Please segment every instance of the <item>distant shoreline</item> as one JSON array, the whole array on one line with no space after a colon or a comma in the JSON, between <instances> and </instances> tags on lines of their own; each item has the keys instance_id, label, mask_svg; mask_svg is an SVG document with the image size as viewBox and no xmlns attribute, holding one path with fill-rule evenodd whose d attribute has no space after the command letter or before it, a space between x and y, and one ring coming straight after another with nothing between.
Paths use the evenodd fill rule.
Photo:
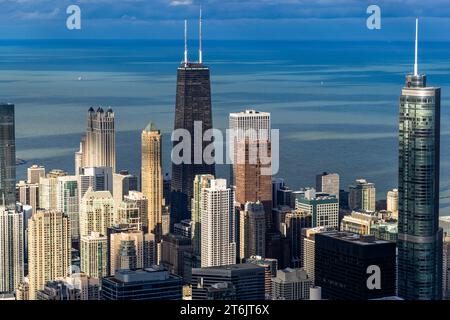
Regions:
<instances>
[{"instance_id":1,"label":"distant shoreline","mask_svg":"<svg viewBox=\"0 0 450 320\"><path fill-rule=\"evenodd\" d=\"M16 159L16 166L22 165L27 163L27 161L23 159L17 158Z\"/></svg>"}]
</instances>

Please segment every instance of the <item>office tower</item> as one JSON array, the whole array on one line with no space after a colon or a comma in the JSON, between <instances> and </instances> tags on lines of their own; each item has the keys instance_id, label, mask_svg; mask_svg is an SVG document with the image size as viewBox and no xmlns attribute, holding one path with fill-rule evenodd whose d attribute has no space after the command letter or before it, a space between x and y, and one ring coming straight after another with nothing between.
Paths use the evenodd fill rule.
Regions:
<instances>
[{"instance_id":1,"label":"office tower","mask_svg":"<svg viewBox=\"0 0 450 320\"><path fill-rule=\"evenodd\" d=\"M149 232L155 234L157 242L160 241L162 234L162 219L163 197L163 187L162 164L162 160L161 133L153 123L149 123L146 128L142 131L141 140L141 166L142 192L148 199L148 224L147 222Z\"/></svg>"},{"instance_id":2,"label":"office tower","mask_svg":"<svg viewBox=\"0 0 450 320\"><path fill-rule=\"evenodd\" d=\"M312 215L312 227L320 227L322 226L331 229L336 229L336 231L338 227L339 213L339 203L338 199L334 196L322 193L318 193L312 188L305 190L302 194L301 192L296 198L295 207L298 210L308 213Z\"/></svg>"},{"instance_id":3,"label":"office tower","mask_svg":"<svg viewBox=\"0 0 450 320\"><path fill-rule=\"evenodd\" d=\"M286 227L285 236L287 238L289 247L289 263L290 267L294 268L298 268L303 265L302 258L302 229L312 227L312 216L310 213L297 210L290 212L286 214L284 223Z\"/></svg>"},{"instance_id":4,"label":"office tower","mask_svg":"<svg viewBox=\"0 0 450 320\"><path fill-rule=\"evenodd\" d=\"M98 107L95 111L92 107L88 110L86 135L81 138L80 149L75 155L75 169L77 174L82 167L111 167L114 173L116 168L115 149L115 115L112 109L110 108L105 112L102 107Z\"/></svg>"},{"instance_id":5,"label":"office tower","mask_svg":"<svg viewBox=\"0 0 450 320\"><path fill-rule=\"evenodd\" d=\"M208 154L207 146L211 143L202 139L201 146L195 146L193 139L194 135L194 131L201 131L201 135L213 127L212 120L210 71L200 58L198 63L193 63L188 61L187 45L187 28L185 25L185 53L184 60L177 70L176 107L175 111L174 130L183 129L188 132L192 140L190 147L190 153L189 161L183 162L179 164L172 161L171 198L171 230L174 224L182 220L191 218L191 200L193 193L193 182L196 175L203 174L208 174L215 175L214 154ZM173 141L174 149L178 145L179 141Z\"/></svg>"},{"instance_id":6,"label":"office tower","mask_svg":"<svg viewBox=\"0 0 450 320\"><path fill-rule=\"evenodd\" d=\"M270 113L253 110L245 110L247 111L236 113L231 113L229 117L230 139L230 155L233 161L232 169L233 173L233 182L236 187L236 201L243 207L246 202L254 202L259 201L263 204L266 216L266 226L268 230L271 230L273 224L272 213L272 183L271 154Z\"/></svg>"},{"instance_id":7,"label":"office tower","mask_svg":"<svg viewBox=\"0 0 450 320\"><path fill-rule=\"evenodd\" d=\"M92 188L93 191L108 191L113 195L113 178L112 171L111 167L84 167L80 168L78 177L79 179L79 192L80 202L83 197L89 188Z\"/></svg>"},{"instance_id":8,"label":"office tower","mask_svg":"<svg viewBox=\"0 0 450 320\"><path fill-rule=\"evenodd\" d=\"M190 270L187 270L185 258L186 254L192 251L191 240L190 238L179 235L173 234L169 234L164 236L163 237L161 243L161 258L160 265L164 266L171 274L180 275L185 281L190 275Z\"/></svg>"},{"instance_id":9,"label":"office tower","mask_svg":"<svg viewBox=\"0 0 450 320\"><path fill-rule=\"evenodd\" d=\"M167 271L157 266L150 268L135 270L120 270L114 275L102 279L102 300L182 300L182 292L183 282L181 277L171 274Z\"/></svg>"},{"instance_id":10,"label":"office tower","mask_svg":"<svg viewBox=\"0 0 450 320\"><path fill-rule=\"evenodd\" d=\"M363 236L353 233L334 231L330 232L315 233L315 285L322 287L322 294L325 299L335 299L364 300L380 298L395 295L396 253L396 248L395 243L389 241L377 240L372 236ZM379 287L376 281L371 281L371 275L379 278ZM376 289L371 288L368 284L376 285ZM378 276L376 273L378 269Z\"/></svg>"},{"instance_id":11,"label":"office tower","mask_svg":"<svg viewBox=\"0 0 450 320\"><path fill-rule=\"evenodd\" d=\"M138 205L135 201L130 201L124 200L126 201L122 201L116 205L117 215L117 223L122 224L126 224L135 229L141 231L143 230L142 223L142 218L140 214L140 210Z\"/></svg>"},{"instance_id":12,"label":"office tower","mask_svg":"<svg viewBox=\"0 0 450 320\"><path fill-rule=\"evenodd\" d=\"M154 245L155 247L155 240L153 235L149 234L145 234L141 231L130 229L127 230L116 233L110 233L109 238L109 248L110 274L114 275L118 269L128 269L145 268L150 266L155 262L150 260L155 258L146 254L151 251L155 252Z\"/></svg>"},{"instance_id":13,"label":"office tower","mask_svg":"<svg viewBox=\"0 0 450 320\"><path fill-rule=\"evenodd\" d=\"M143 230L148 230L148 199L142 192L134 191L130 191L127 196L126 194L124 197L124 201L128 203L133 203L137 206L139 210L139 214L141 221Z\"/></svg>"},{"instance_id":14,"label":"office tower","mask_svg":"<svg viewBox=\"0 0 450 320\"><path fill-rule=\"evenodd\" d=\"M58 206L57 194L58 188L58 178L61 177L67 176L67 172L58 169L54 169L49 172L46 177L40 177L39 182L39 203L40 209L57 210Z\"/></svg>"},{"instance_id":15,"label":"office tower","mask_svg":"<svg viewBox=\"0 0 450 320\"><path fill-rule=\"evenodd\" d=\"M443 282L442 281L443 288L443 299L448 300L450 299L450 237L446 236L445 238L444 236L443 247L443 276L442 274Z\"/></svg>"},{"instance_id":16,"label":"office tower","mask_svg":"<svg viewBox=\"0 0 450 320\"><path fill-rule=\"evenodd\" d=\"M113 173L113 196L116 203L120 203L124 198L130 191L137 191L137 177L131 174L126 170L122 170L118 173Z\"/></svg>"},{"instance_id":17,"label":"office tower","mask_svg":"<svg viewBox=\"0 0 450 320\"><path fill-rule=\"evenodd\" d=\"M340 231L344 231L356 233L363 235L367 235L371 234L371 229L372 225L376 223L379 219L378 214L373 212L360 212L354 211L349 215L347 215L342 219L341 224Z\"/></svg>"},{"instance_id":18,"label":"office tower","mask_svg":"<svg viewBox=\"0 0 450 320\"><path fill-rule=\"evenodd\" d=\"M63 277L70 273L71 259L71 243L70 222L68 217L61 212L54 210L39 210L29 219L28 226L28 240L29 276L30 288L29 296L31 300L35 300L37 291L42 289L46 283L59 277Z\"/></svg>"},{"instance_id":19,"label":"office tower","mask_svg":"<svg viewBox=\"0 0 450 320\"><path fill-rule=\"evenodd\" d=\"M432 87L427 87L425 75L418 73L417 55L418 39L417 41L418 20L416 20L416 56L414 74L407 76L400 100L399 147L399 190L398 261L398 294L401 298L410 299L427 300L440 299L442 295L442 232L438 225L439 212L440 136L440 88Z\"/></svg>"},{"instance_id":20,"label":"office tower","mask_svg":"<svg viewBox=\"0 0 450 320\"><path fill-rule=\"evenodd\" d=\"M96 278L91 277L84 273L72 273L71 275L61 279L69 288L73 288L79 291L80 295L80 300L99 300L100 298L99 290L100 280Z\"/></svg>"},{"instance_id":21,"label":"office tower","mask_svg":"<svg viewBox=\"0 0 450 320\"><path fill-rule=\"evenodd\" d=\"M48 281L41 290L38 290L36 294L36 300L61 300L59 301L68 300L81 300L81 291L74 287L61 280Z\"/></svg>"},{"instance_id":22,"label":"office tower","mask_svg":"<svg viewBox=\"0 0 450 320\"><path fill-rule=\"evenodd\" d=\"M291 200L292 190L287 186L285 184L284 180L281 178L273 178L272 181L272 198L273 208L276 208L280 206L290 206L291 204Z\"/></svg>"},{"instance_id":23,"label":"office tower","mask_svg":"<svg viewBox=\"0 0 450 320\"><path fill-rule=\"evenodd\" d=\"M81 236L80 245L80 257L81 261L80 266L81 271L88 276L93 277L99 279L108 275L108 248L107 237L97 232L91 232L90 235Z\"/></svg>"},{"instance_id":24,"label":"office tower","mask_svg":"<svg viewBox=\"0 0 450 320\"><path fill-rule=\"evenodd\" d=\"M191 220L183 220L178 223L174 224L174 228L173 233L174 234L180 235L187 238L192 239L192 224L193 224Z\"/></svg>"},{"instance_id":25,"label":"office tower","mask_svg":"<svg viewBox=\"0 0 450 320\"><path fill-rule=\"evenodd\" d=\"M113 197L109 191L93 191L90 187L82 199L80 205L80 236L90 235L93 232L98 232L104 235L107 233L107 228L112 226L116 223L117 219L115 210Z\"/></svg>"},{"instance_id":26,"label":"office tower","mask_svg":"<svg viewBox=\"0 0 450 320\"><path fill-rule=\"evenodd\" d=\"M194 181L193 189L192 208L192 241L193 253L198 256L202 255L201 254L201 218L202 196L202 189L210 187L210 181L216 178L212 175L207 174L203 175L196 175Z\"/></svg>"},{"instance_id":27,"label":"office tower","mask_svg":"<svg viewBox=\"0 0 450 320\"><path fill-rule=\"evenodd\" d=\"M340 180L339 174L335 173L329 173L325 172L316 176L316 191L326 193L331 195L335 195L339 201Z\"/></svg>"},{"instance_id":28,"label":"office tower","mask_svg":"<svg viewBox=\"0 0 450 320\"><path fill-rule=\"evenodd\" d=\"M39 184L37 183L30 183L23 181L18 181L20 182L16 184L16 197L17 201L24 205L28 205L32 207L33 213L37 212L36 211L39 207Z\"/></svg>"},{"instance_id":29,"label":"office tower","mask_svg":"<svg viewBox=\"0 0 450 320\"><path fill-rule=\"evenodd\" d=\"M201 221L201 266L205 267L227 265L235 263L236 258L236 248L235 235L233 231L234 227L234 194L232 189L227 187L225 179L215 179L210 181L210 188L202 188Z\"/></svg>"},{"instance_id":30,"label":"office tower","mask_svg":"<svg viewBox=\"0 0 450 320\"><path fill-rule=\"evenodd\" d=\"M392 213L392 217L396 219L398 218L398 189L394 189L390 191L388 191L387 196L387 211L389 211Z\"/></svg>"},{"instance_id":31,"label":"office tower","mask_svg":"<svg viewBox=\"0 0 450 320\"><path fill-rule=\"evenodd\" d=\"M277 270L277 274L276 277L272 278L272 300L309 300L310 287L312 286L312 281L307 274L304 269L300 268L295 269L288 268L281 270Z\"/></svg>"},{"instance_id":32,"label":"office tower","mask_svg":"<svg viewBox=\"0 0 450 320\"><path fill-rule=\"evenodd\" d=\"M80 225L79 218L79 205L78 182L78 176L64 176L57 178L57 210L66 214L69 218L71 225L71 231L72 241L79 241L80 234L79 225Z\"/></svg>"},{"instance_id":33,"label":"office tower","mask_svg":"<svg viewBox=\"0 0 450 320\"><path fill-rule=\"evenodd\" d=\"M0 208L0 293L11 293L15 291L24 277L24 245L23 241L24 237L24 229L23 212L19 212L9 209L2 205Z\"/></svg>"},{"instance_id":34,"label":"office tower","mask_svg":"<svg viewBox=\"0 0 450 320\"><path fill-rule=\"evenodd\" d=\"M265 296L265 269L260 266L248 263L243 264L229 265L225 266L200 268L194 268L192 271L192 300L203 300L207 299L207 292L208 288L217 283L227 282L232 284L235 288L236 300L263 300Z\"/></svg>"},{"instance_id":35,"label":"office tower","mask_svg":"<svg viewBox=\"0 0 450 320\"><path fill-rule=\"evenodd\" d=\"M40 165L35 164L28 168L27 169L27 182L31 184L38 184L41 177L44 178L46 173L45 168L44 166L40 166Z\"/></svg>"},{"instance_id":36,"label":"office tower","mask_svg":"<svg viewBox=\"0 0 450 320\"><path fill-rule=\"evenodd\" d=\"M376 209L375 205L376 199L376 192L375 185L366 181L365 179L358 179L354 185L349 186L349 194L348 198L349 206L351 210L362 211L375 211Z\"/></svg>"},{"instance_id":37,"label":"office tower","mask_svg":"<svg viewBox=\"0 0 450 320\"><path fill-rule=\"evenodd\" d=\"M277 259L263 258L259 256L253 256L248 259L245 260L246 263L251 263L265 268L265 293L266 299L270 298L272 294L272 283L271 281L273 277L276 277L278 268L278 263Z\"/></svg>"},{"instance_id":38,"label":"office tower","mask_svg":"<svg viewBox=\"0 0 450 320\"><path fill-rule=\"evenodd\" d=\"M316 227L314 228L307 228L302 230L303 245L302 248L302 257L303 267L314 285L315 281L315 234L326 231L325 227Z\"/></svg>"},{"instance_id":39,"label":"office tower","mask_svg":"<svg viewBox=\"0 0 450 320\"><path fill-rule=\"evenodd\" d=\"M265 257L265 246L266 228L264 207L261 202L247 202L243 210L240 211L240 224L239 228L240 232L240 259L250 258L252 256L258 256Z\"/></svg>"},{"instance_id":40,"label":"office tower","mask_svg":"<svg viewBox=\"0 0 450 320\"><path fill-rule=\"evenodd\" d=\"M15 113L13 104L5 103L0 103L0 179L0 199L4 199L1 203L9 209L14 210L16 201L15 195L16 173L16 161L15 138Z\"/></svg>"}]
</instances>

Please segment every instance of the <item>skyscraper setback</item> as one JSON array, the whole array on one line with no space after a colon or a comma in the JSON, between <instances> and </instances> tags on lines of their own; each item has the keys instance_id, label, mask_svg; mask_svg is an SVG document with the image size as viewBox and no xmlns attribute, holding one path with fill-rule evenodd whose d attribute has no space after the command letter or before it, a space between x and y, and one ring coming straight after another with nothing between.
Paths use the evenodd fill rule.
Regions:
<instances>
[{"instance_id":1,"label":"skyscraper setback","mask_svg":"<svg viewBox=\"0 0 450 320\"><path fill-rule=\"evenodd\" d=\"M193 193L193 182L196 175L203 174L208 174L215 175L215 167L213 159L205 159L203 155L205 148L212 142L202 141L200 147L195 148L193 139L194 135L194 126L197 125L202 131L202 135L207 130L212 129L211 85L210 84L210 70L203 63L201 58L198 63L188 62L186 26L185 24L185 53L184 60L178 68L177 75L176 103L174 129L184 129L190 134L191 140L189 163L184 162L179 164L172 162L171 201L171 228L176 223L184 219L190 219L191 207L191 200ZM174 141L173 145L174 147L180 142ZM202 161L196 161L199 157Z\"/></svg>"},{"instance_id":2,"label":"skyscraper setback","mask_svg":"<svg viewBox=\"0 0 450 320\"><path fill-rule=\"evenodd\" d=\"M402 298L418 300L442 299L442 230L438 226L439 211L440 135L440 88L432 87L427 87L425 75L419 74L417 57L418 49L418 20L416 20L416 36L414 74L406 76L406 83L400 99L399 120L399 202L398 207L399 213L398 236L398 293Z\"/></svg>"}]
</instances>

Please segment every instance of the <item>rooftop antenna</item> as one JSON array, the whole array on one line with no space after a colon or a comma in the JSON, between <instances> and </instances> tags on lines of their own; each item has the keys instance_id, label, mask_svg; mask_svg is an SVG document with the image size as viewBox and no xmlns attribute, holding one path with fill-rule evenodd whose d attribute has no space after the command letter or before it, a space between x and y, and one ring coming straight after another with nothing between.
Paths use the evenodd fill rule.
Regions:
<instances>
[{"instance_id":1,"label":"rooftop antenna","mask_svg":"<svg viewBox=\"0 0 450 320\"><path fill-rule=\"evenodd\" d=\"M199 22L199 64L202 64L202 8L200 5Z\"/></svg>"},{"instance_id":2,"label":"rooftop antenna","mask_svg":"<svg viewBox=\"0 0 450 320\"><path fill-rule=\"evenodd\" d=\"M418 21L418 16L416 19L416 28L415 45L415 55L414 72L414 76L418 76L418 30L419 26Z\"/></svg>"},{"instance_id":3,"label":"rooftop antenna","mask_svg":"<svg viewBox=\"0 0 450 320\"><path fill-rule=\"evenodd\" d=\"M188 62L188 55L187 38L187 20L185 20L184 33L185 46L184 53L184 65L187 66Z\"/></svg>"}]
</instances>

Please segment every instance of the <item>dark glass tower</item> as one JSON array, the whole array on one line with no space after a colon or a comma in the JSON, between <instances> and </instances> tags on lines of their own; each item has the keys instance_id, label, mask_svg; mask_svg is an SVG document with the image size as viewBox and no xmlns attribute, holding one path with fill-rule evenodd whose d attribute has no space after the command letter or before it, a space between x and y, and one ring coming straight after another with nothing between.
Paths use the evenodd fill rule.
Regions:
<instances>
[{"instance_id":1,"label":"dark glass tower","mask_svg":"<svg viewBox=\"0 0 450 320\"><path fill-rule=\"evenodd\" d=\"M15 195L16 173L16 163L15 140L15 131L14 108L14 104L0 103L0 200L3 205L3 198L6 208L14 210L15 208Z\"/></svg>"},{"instance_id":2,"label":"dark glass tower","mask_svg":"<svg viewBox=\"0 0 450 320\"><path fill-rule=\"evenodd\" d=\"M199 145L195 149L194 142L194 123L198 122L202 131L202 136L207 130L212 128L211 90L210 81L210 71L208 67L203 65L201 57L201 49L199 63L190 63L187 59L187 47L185 44L185 59L178 69L177 74L176 105L174 126L174 130L181 129L185 129L190 135L191 140L190 155L190 163L172 164L171 199L171 215L170 222L172 230L174 224L182 220L191 218L191 200L193 193L193 183L196 175L205 174L210 174L215 175L215 168L214 163L209 164L211 159L204 159L203 152L211 142L206 141L200 142L201 151ZM200 164L195 162L196 158L201 158ZM174 147L180 142L174 141L173 145Z\"/></svg>"},{"instance_id":3,"label":"dark glass tower","mask_svg":"<svg viewBox=\"0 0 450 320\"><path fill-rule=\"evenodd\" d=\"M398 253L398 294L401 298L416 300L427 300L442 299L442 230L438 227L439 207L440 137L440 88L426 86L426 76L418 73L417 54L417 20L416 22L416 60L413 75L406 76L406 84L402 91L400 101L399 124L399 196Z\"/></svg>"}]
</instances>

